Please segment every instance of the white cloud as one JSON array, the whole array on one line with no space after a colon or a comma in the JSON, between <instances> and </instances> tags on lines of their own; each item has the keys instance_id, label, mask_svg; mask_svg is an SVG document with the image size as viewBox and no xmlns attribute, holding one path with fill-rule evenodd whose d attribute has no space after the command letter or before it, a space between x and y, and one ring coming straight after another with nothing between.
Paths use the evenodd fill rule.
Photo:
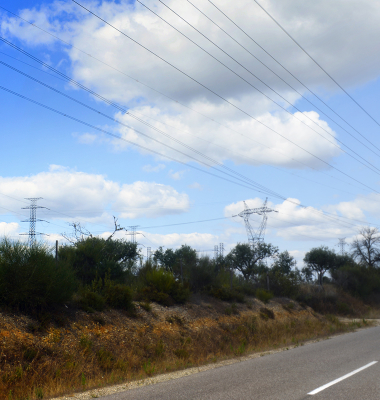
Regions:
<instances>
[{"instance_id":1,"label":"white cloud","mask_svg":"<svg viewBox=\"0 0 380 400\"><path fill-rule=\"evenodd\" d=\"M74 171L58 166L52 165L49 172L42 172L35 175L23 177L0 177L0 192L8 196L17 198L36 197L43 197L39 204L64 215L41 209L41 213L53 219L84 218L90 222L110 220L109 212L117 213L123 218L136 218L142 216L154 217L182 213L187 211L190 203L187 194L178 192L171 186L150 182L143 182L139 181L129 184L122 184L109 180L104 176ZM14 209L14 200L4 197L3 201L4 207Z\"/></svg>"},{"instance_id":2,"label":"white cloud","mask_svg":"<svg viewBox=\"0 0 380 400\"><path fill-rule=\"evenodd\" d=\"M155 166L153 166L149 164L142 167L143 171L148 172L158 172L166 168L167 167L163 164L158 164Z\"/></svg>"},{"instance_id":3,"label":"white cloud","mask_svg":"<svg viewBox=\"0 0 380 400\"><path fill-rule=\"evenodd\" d=\"M8 223L4 222L0 222L0 237L8 237L17 235L21 232L19 232L20 228L19 224L14 222Z\"/></svg>"},{"instance_id":4,"label":"white cloud","mask_svg":"<svg viewBox=\"0 0 380 400\"><path fill-rule=\"evenodd\" d=\"M298 199L289 198L280 204L275 204L268 202L268 207L278 211L278 213L268 213L267 232L281 237L286 240L311 241L337 241L338 237L351 236L357 231L358 227L353 225L352 221L348 221L338 218L340 214L329 215L323 214L324 209L319 209L312 207L301 207ZM224 212L225 216L230 217L239 213L244 210L244 206L243 202L236 202L225 207ZM256 214L252 214L250 219L254 232L259 228L262 217ZM262 207L263 201L259 198L246 200L246 203L249 208L255 208ZM243 218L237 217L232 219L240 224L244 224Z\"/></svg>"},{"instance_id":5,"label":"white cloud","mask_svg":"<svg viewBox=\"0 0 380 400\"><path fill-rule=\"evenodd\" d=\"M178 171L170 170L168 173L169 177L174 180L181 180L183 176L185 171Z\"/></svg>"},{"instance_id":6,"label":"white cloud","mask_svg":"<svg viewBox=\"0 0 380 400\"><path fill-rule=\"evenodd\" d=\"M193 182L195 183L190 184L188 187L192 189L199 190L203 190L203 186L197 182Z\"/></svg>"},{"instance_id":7,"label":"white cloud","mask_svg":"<svg viewBox=\"0 0 380 400\"><path fill-rule=\"evenodd\" d=\"M21 11L22 16L33 21L81 49L91 49L91 58L74 48L65 47L75 79L113 101L117 101L137 112L142 110L151 118L156 117L171 127L150 119L151 124L167 129L169 133L218 161L230 159L235 162L253 165L270 164L293 168L304 168L303 163L314 168L326 168L324 164L290 143L288 138L328 162L341 154L334 138L335 133L316 111L294 114L334 143L329 143L251 88L137 3L84 2L89 8L161 56L285 137L280 137L176 71L73 3L56 1L47 6ZM380 5L372 0L363 0L359 6L354 0L321 1L306 7L301 0L292 0L285 3L279 0L269 0L263 3L308 50L345 86L356 86L377 78L380 70L380 52L372 51L380 46ZM218 4L242 27L248 28L257 41L274 54L298 77L315 90L332 93L337 90L326 77L268 18L252 1L240 0L232 9L227 0L221 0ZM228 52L250 68L283 96L294 102L300 98L233 42L187 3L168 0L167 4L187 18ZM14 18L2 16L1 29L9 38L17 37L30 46L54 44L52 37ZM241 74L249 81L256 82L251 76L162 6L148 0L146 4ZM200 8L219 23L246 46L252 49L252 42L223 18L209 3L195 1ZM224 125L219 125L162 96L160 91ZM150 141L122 128L123 136L151 146ZM261 84L255 83L265 93L288 108L286 103ZM269 62L276 72L289 78L263 54L258 53L259 57ZM155 149L173 157L174 151L156 144ZM156 92L115 70L124 72L156 90ZM308 117L315 121L330 133L333 137L311 123ZM306 90L291 78L293 84L302 94ZM115 68L110 68L96 61L95 56ZM151 136L162 139L159 133L152 131ZM182 160L190 161L189 157L175 155ZM370 40L372 47L361 45ZM181 131L191 132L190 136Z\"/></svg>"}]
</instances>

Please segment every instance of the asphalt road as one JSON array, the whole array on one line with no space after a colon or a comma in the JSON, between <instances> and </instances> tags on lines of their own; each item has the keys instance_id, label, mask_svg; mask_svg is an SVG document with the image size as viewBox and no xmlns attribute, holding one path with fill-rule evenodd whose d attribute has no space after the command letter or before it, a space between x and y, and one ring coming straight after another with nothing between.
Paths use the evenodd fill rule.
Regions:
<instances>
[{"instance_id":1,"label":"asphalt road","mask_svg":"<svg viewBox=\"0 0 380 400\"><path fill-rule=\"evenodd\" d=\"M293 349L206 371L192 375L103 397L104 400L207 400L244 400L249 399L262 400L299 400L303 399L318 400L336 400L340 399L351 400L380 400L380 326L339 336ZM363 367L367 367L315 394L308 394L319 388ZM379 362L370 364L375 361Z\"/></svg>"}]
</instances>

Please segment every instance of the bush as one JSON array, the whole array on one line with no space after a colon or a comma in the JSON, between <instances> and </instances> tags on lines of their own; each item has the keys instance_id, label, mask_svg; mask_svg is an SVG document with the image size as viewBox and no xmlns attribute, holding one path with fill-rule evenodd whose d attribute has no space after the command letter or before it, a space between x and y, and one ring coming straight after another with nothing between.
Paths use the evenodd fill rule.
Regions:
<instances>
[{"instance_id":1,"label":"bush","mask_svg":"<svg viewBox=\"0 0 380 400\"><path fill-rule=\"evenodd\" d=\"M82 289L79 294L79 298L77 300L78 305L85 311L88 312L93 312L94 310L99 311L103 311L105 307L106 302L103 296L97 292L93 291L88 287Z\"/></svg>"},{"instance_id":2,"label":"bush","mask_svg":"<svg viewBox=\"0 0 380 400\"><path fill-rule=\"evenodd\" d=\"M276 318L275 317L274 312L271 310L267 308L260 308L260 317L265 320L272 319Z\"/></svg>"},{"instance_id":3,"label":"bush","mask_svg":"<svg viewBox=\"0 0 380 400\"><path fill-rule=\"evenodd\" d=\"M108 240L96 237L89 237L85 239L80 240L73 245L62 246L59 250L59 258L72 265L77 277L83 285L89 285L100 276L103 280L108 273L111 280L123 283L127 278L131 278L133 268L138 256L137 248L137 244L135 243L112 239Z\"/></svg>"},{"instance_id":4,"label":"bush","mask_svg":"<svg viewBox=\"0 0 380 400\"><path fill-rule=\"evenodd\" d=\"M215 287L210 290L209 294L214 297L223 301L236 301L242 303L245 301L244 294L240 292L235 288L231 289L226 287L221 286L223 287Z\"/></svg>"},{"instance_id":5,"label":"bush","mask_svg":"<svg viewBox=\"0 0 380 400\"><path fill-rule=\"evenodd\" d=\"M189 287L178 282L174 277L173 273L162 268L154 267L150 264L144 267L140 272L140 277L143 287L140 291L139 297L144 300L156 302L167 306L171 306L175 303L185 303L188 299L190 295L190 291Z\"/></svg>"},{"instance_id":6,"label":"bush","mask_svg":"<svg viewBox=\"0 0 380 400\"><path fill-rule=\"evenodd\" d=\"M264 289L257 289L255 294L257 298L261 301L265 303L267 303L274 297L273 293L268 291Z\"/></svg>"},{"instance_id":7,"label":"bush","mask_svg":"<svg viewBox=\"0 0 380 400\"><path fill-rule=\"evenodd\" d=\"M282 297L295 298L299 294L301 281L301 274L297 271L292 271L288 273L284 273L279 270L271 270L268 274L269 278L269 282L271 291L276 297ZM261 279L261 284L263 287L266 283L266 275L263 275Z\"/></svg>"},{"instance_id":8,"label":"bush","mask_svg":"<svg viewBox=\"0 0 380 400\"><path fill-rule=\"evenodd\" d=\"M7 239L3 239L0 243L0 303L10 307L25 311L40 310L56 305L61 305L68 301L72 296L77 287L77 282L74 272L66 263L62 262L57 263L46 244L36 244L30 247L26 244L18 242L12 242Z\"/></svg>"},{"instance_id":9,"label":"bush","mask_svg":"<svg viewBox=\"0 0 380 400\"><path fill-rule=\"evenodd\" d=\"M115 284L114 282L108 281L105 285L103 291L103 295L108 306L112 308L125 310L128 311L133 311L135 307L132 301L132 293L130 288L125 285L119 284Z\"/></svg>"}]
</instances>

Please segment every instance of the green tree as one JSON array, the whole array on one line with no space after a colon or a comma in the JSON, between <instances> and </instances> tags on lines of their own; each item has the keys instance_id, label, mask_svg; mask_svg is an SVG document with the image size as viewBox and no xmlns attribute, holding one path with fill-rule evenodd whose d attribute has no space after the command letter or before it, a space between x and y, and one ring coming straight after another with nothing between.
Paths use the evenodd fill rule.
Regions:
<instances>
[{"instance_id":1,"label":"green tree","mask_svg":"<svg viewBox=\"0 0 380 400\"><path fill-rule=\"evenodd\" d=\"M307 267L312 271L316 272L318 276L318 281L321 287L323 285L323 276L327 271L332 270L336 268L337 254L332 250L331 250L326 246L321 246L317 248L313 248L305 254L304 261Z\"/></svg>"},{"instance_id":2,"label":"green tree","mask_svg":"<svg viewBox=\"0 0 380 400\"><path fill-rule=\"evenodd\" d=\"M285 251L280 253L276 256L275 261L272 267L272 270L277 272L277 271L283 274L289 274L292 270L292 269L296 267L297 263L293 256L290 255L288 251Z\"/></svg>"},{"instance_id":3,"label":"green tree","mask_svg":"<svg viewBox=\"0 0 380 400\"><path fill-rule=\"evenodd\" d=\"M69 300L73 294L78 284L73 271L66 263L61 260L57 263L49 248L46 244L38 243L30 247L26 243L14 242L7 239L0 240L0 303L4 304L13 308L28 311L36 311L56 305L60 305Z\"/></svg>"},{"instance_id":4,"label":"green tree","mask_svg":"<svg viewBox=\"0 0 380 400\"><path fill-rule=\"evenodd\" d=\"M241 273L246 281L252 280L256 282L258 281L258 275L266 270L266 266L264 260L271 257L275 257L278 253L278 248L270 244L258 242L253 246L246 243L238 243L230 252L227 256L227 260L229 261L233 268Z\"/></svg>"},{"instance_id":5,"label":"green tree","mask_svg":"<svg viewBox=\"0 0 380 400\"><path fill-rule=\"evenodd\" d=\"M62 246L59 251L59 259L64 261L72 266L79 280L85 285L90 284L94 279L99 278L104 279L109 271L109 279L122 283L127 279L128 275L131 276L139 255L136 243L128 242L124 240L112 239L105 239L91 236L82 239L71 245Z\"/></svg>"}]
</instances>

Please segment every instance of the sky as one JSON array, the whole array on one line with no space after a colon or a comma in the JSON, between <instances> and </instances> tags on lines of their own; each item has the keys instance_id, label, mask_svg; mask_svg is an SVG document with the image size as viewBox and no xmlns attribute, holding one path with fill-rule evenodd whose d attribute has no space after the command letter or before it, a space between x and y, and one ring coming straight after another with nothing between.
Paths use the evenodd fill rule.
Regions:
<instances>
[{"instance_id":1,"label":"sky","mask_svg":"<svg viewBox=\"0 0 380 400\"><path fill-rule=\"evenodd\" d=\"M78 222L93 234L108 237L114 226L114 216L127 231L118 232L117 237L131 239L131 226L137 226L137 240L143 255L160 247L175 248L187 244L212 257L214 246L223 243L226 254L236 243L248 242L243 219L237 216L245 207L259 208L268 197L268 220L264 240L292 253L301 268L305 252L321 245L338 250L339 238L345 238L348 247L363 226L380 227L380 165L380 117L379 104L380 82L380 3L374 0L319 0L312 2L297 0L221 0L216 3L209 0L73 1L3 0L0 5L0 235L23 240L29 229L29 198L39 197L36 232L44 233L43 240L65 244L64 234L71 236L71 224ZM253 230L257 232L262 216L252 213L250 220Z\"/></svg>"}]
</instances>

